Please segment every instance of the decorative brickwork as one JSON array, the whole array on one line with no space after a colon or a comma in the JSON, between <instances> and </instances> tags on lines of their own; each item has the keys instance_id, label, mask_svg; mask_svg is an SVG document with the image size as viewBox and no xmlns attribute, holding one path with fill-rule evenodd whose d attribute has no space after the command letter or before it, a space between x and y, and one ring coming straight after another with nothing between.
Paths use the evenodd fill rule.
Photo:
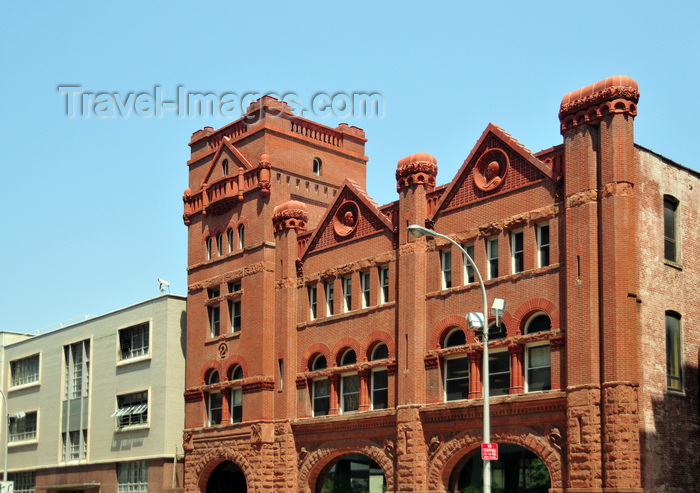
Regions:
<instances>
[{"instance_id":1,"label":"decorative brickwork","mask_svg":"<svg viewBox=\"0 0 700 493\"><path fill-rule=\"evenodd\" d=\"M239 488L249 492L314 493L322 490L332 468L359 459L374 472L373 485L384 479L387 493L453 492L473 485L462 472L474 467L483 438L484 378L492 378L490 401L491 441L502 445L505 453L542 461L550 475L544 487L553 493L691 491L696 487L700 455L684 452L700 448L698 368L700 313L697 290L700 268L699 175L634 144L634 123L639 95L634 80L618 75L566 95L559 114L563 143L534 154L498 126L489 123L456 174L437 187L437 159L422 152L398 160L396 172L397 201L380 207L366 193L365 132L343 124L334 129L292 115L281 102L268 98L253 104L245 118L217 130L206 128L192 135L189 183L183 198L189 240L185 450L185 490L190 493L211 491L227 469ZM507 330L489 337L489 375L483 375L484 342L466 323L465 313L483 310L480 285L458 248L439 236L413 238L405 228L411 224L425 225L471 249L490 303L496 296L507 301L501 323ZM664 321L671 312L681 336L675 353L665 346ZM674 237L668 224L668 196L676 206ZM665 259L665 243L677 248L673 259ZM218 383L207 383L214 370L220 375Z\"/></svg>"}]
</instances>

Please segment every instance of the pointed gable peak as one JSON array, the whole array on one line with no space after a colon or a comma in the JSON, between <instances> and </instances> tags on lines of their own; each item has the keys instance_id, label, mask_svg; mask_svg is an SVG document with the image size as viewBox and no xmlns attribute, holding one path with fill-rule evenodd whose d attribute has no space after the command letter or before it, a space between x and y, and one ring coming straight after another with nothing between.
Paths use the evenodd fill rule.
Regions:
<instances>
[{"instance_id":1,"label":"pointed gable peak","mask_svg":"<svg viewBox=\"0 0 700 493\"><path fill-rule=\"evenodd\" d=\"M302 260L312 251L334 246L347 240L356 239L375 234L381 231L388 231L393 233L393 226L389 218L380 211L377 203L354 180L346 178L341 187L334 202L330 205L311 237L306 244L306 248L302 255Z\"/></svg>"},{"instance_id":2,"label":"pointed gable peak","mask_svg":"<svg viewBox=\"0 0 700 493\"><path fill-rule=\"evenodd\" d=\"M558 173L541 161L528 149L499 126L489 123L463 163L456 175L443 194L431 218L432 220L443 210L461 206L483 199L489 194L506 192L519 187L526 183L543 179L555 181L559 178Z\"/></svg>"}]
</instances>

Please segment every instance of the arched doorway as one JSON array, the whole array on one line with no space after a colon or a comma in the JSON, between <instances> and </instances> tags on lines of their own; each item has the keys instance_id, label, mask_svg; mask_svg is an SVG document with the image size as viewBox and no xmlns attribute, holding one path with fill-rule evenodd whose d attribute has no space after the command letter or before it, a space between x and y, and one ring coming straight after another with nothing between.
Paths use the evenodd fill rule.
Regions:
<instances>
[{"instance_id":1,"label":"arched doorway","mask_svg":"<svg viewBox=\"0 0 700 493\"><path fill-rule=\"evenodd\" d=\"M386 489L386 479L380 466L372 459L362 454L349 454L340 457L328 464L319 476L316 488L316 493L383 493Z\"/></svg>"},{"instance_id":2,"label":"arched doorway","mask_svg":"<svg viewBox=\"0 0 700 493\"><path fill-rule=\"evenodd\" d=\"M206 493L247 493L247 485L244 473L233 461L224 461L213 470L207 482Z\"/></svg>"},{"instance_id":3,"label":"arched doorway","mask_svg":"<svg viewBox=\"0 0 700 493\"><path fill-rule=\"evenodd\" d=\"M492 479L492 493L548 493L551 483L549 472L544 462L531 451L518 445L510 444L499 444L499 460L491 463ZM479 448L459 462L453 471L450 482L450 491L462 493L481 493L483 483L483 462L481 458Z\"/></svg>"}]
</instances>

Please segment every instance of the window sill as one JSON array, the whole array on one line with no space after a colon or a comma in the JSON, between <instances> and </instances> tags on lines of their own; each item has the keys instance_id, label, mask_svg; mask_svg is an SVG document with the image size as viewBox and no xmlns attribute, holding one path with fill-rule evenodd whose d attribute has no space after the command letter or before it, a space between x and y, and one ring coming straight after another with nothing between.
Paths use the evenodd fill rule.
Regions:
<instances>
[{"instance_id":1,"label":"window sill","mask_svg":"<svg viewBox=\"0 0 700 493\"><path fill-rule=\"evenodd\" d=\"M150 353L146 355L135 357L125 359L118 361L116 366L118 367L141 362L151 360L152 358Z\"/></svg>"},{"instance_id":2,"label":"window sill","mask_svg":"<svg viewBox=\"0 0 700 493\"><path fill-rule=\"evenodd\" d=\"M11 392L18 391L40 386L40 380L37 380L37 381L19 385L13 386L8 389L8 392Z\"/></svg>"},{"instance_id":3,"label":"window sill","mask_svg":"<svg viewBox=\"0 0 700 493\"><path fill-rule=\"evenodd\" d=\"M130 425L116 428L114 433L120 433L133 431L138 430L150 429L150 425L148 424L142 424L138 425Z\"/></svg>"},{"instance_id":4,"label":"window sill","mask_svg":"<svg viewBox=\"0 0 700 493\"><path fill-rule=\"evenodd\" d=\"M34 438L21 440L11 441L8 443L8 447L12 448L35 444L39 443L38 442L38 440L35 436Z\"/></svg>"},{"instance_id":5,"label":"window sill","mask_svg":"<svg viewBox=\"0 0 700 493\"><path fill-rule=\"evenodd\" d=\"M682 272L683 268L682 264L672 261L665 259L664 260L664 264L667 266L678 270Z\"/></svg>"}]
</instances>

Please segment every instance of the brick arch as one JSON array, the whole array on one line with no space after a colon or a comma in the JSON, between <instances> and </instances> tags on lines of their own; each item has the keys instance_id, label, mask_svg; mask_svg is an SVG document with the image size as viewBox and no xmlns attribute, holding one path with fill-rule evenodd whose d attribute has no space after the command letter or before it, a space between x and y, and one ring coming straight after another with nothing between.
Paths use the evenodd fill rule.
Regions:
<instances>
[{"instance_id":1,"label":"brick arch","mask_svg":"<svg viewBox=\"0 0 700 493\"><path fill-rule=\"evenodd\" d=\"M371 354L377 344L384 342L388 349L389 358L395 358L395 344L390 334L380 331L374 331L363 341L362 346L364 361L370 361ZM360 355L358 352L358 358Z\"/></svg>"},{"instance_id":2,"label":"brick arch","mask_svg":"<svg viewBox=\"0 0 700 493\"><path fill-rule=\"evenodd\" d=\"M232 369L239 365L242 367L244 376L245 377L249 376L248 369L248 364L246 360L241 355L235 354L229 357L222 365L225 370L224 376L227 381L229 376Z\"/></svg>"},{"instance_id":3,"label":"brick arch","mask_svg":"<svg viewBox=\"0 0 700 493\"><path fill-rule=\"evenodd\" d=\"M362 354L361 349L359 342L355 339L350 337L344 337L339 340L334 346L331 352L333 356L333 360L338 367L340 364L340 359L345 350L350 349L354 350L358 358L361 358Z\"/></svg>"},{"instance_id":4,"label":"brick arch","mask_svg":"<svg viewBox=\"0 0 700 493\"><path fill-rule=\"evenodd\" d=\"M516 427L503 427L492 433L490 441L502 444L512 444L520 446L531 451L544 461L550 475L551 489L563 489L563 477L562 472L563 464L561 451L553 447L546 438L537 434L534 430ZM464 433L459 435L443 444L428 465L428 491L443 492L448 491L449 483L453 470L462 459L479 448L481 443L481 436Z\"/></svg>"},{"instance_id":5,"label":"brick arch","mask_svg":"<svg viewBox=\"0 0 700 493\"><path fill-rule=\"evenodd\" d=\"M194 459L194 463L190 466L190 474L194 475L199 492L206 491L207 483L212 473L217 466L226 461L234 462L243 472L246 479L247 486L249 491L255 491L255 485L259 483L259 479L254 469L247 460L245 455L230 447L221 447L209 450L204 454L198 458Z\"/></svg>"},{"instance_id":6,"label":"brick arch","mask_svg":"<svg viewBox=\"0 0 700 493\"><path fill-rule=\"evenodd\" d=\"M454 328L461 328L465 333L468 342L471 334L473 337L473 332L468 327L465 316L449 315L441 320L434 326L429 343L428 350L436 349L441 347L445 336Z\"/></svg>"},{"instance_id":7,"label":"brick arch","mask_svg":"<svg viewBox=\"0 0 700 493\"><path fill-rule=\"evenodd\" d=\"M396 486L394 480L395 473L393 461L386 451L373 442L361 439L342 439L324 443L306 457L299 465L298 491L302 493L312 493L315 489L315 484L323 470L331 461L348 454L359 453L368 457L378 464L383 471L387 484L387 491L394 491Z\"/></svg>"},{"instance_id":8,"label":"brick arch","mask_svg":"<svg viewBox=\"0 0 700 493\"><path fill-rule=\"evenodd\" d=\"M299 371L304 372L309 371L309 363L313 357L319 354L323 354L326 358L326 360L330 363L331 360L330 355L331 353L329 349L325 344L317 342L311 345L306 351L303 356L301 360L301 367Z\"/></svg>"},{"instance_id":9,"label":"brick arch","mask_svg":"<svg viewBox=\"0 0 700 493\"><path fill-rule=\"evenodd\" d=\"M560 313L555 304L544 298L533 298L522 304L518 308L514 313L513 318L515 325L521 333L524 333L524 325L533 314L537 312L545 312L549 317L552 324L552 329L557 329L561 328Z\"/></svg>"},{"instance_id":10,"label":"brick arch","mask_svg":"<svg viewBox=\"0 0 700 493\"><path fill-rule=\"evenodd\" d=\"M222 381L226 375L223 371L223 368L220 362L215 360L209 360L203 364L200 370L199 385L206 385L209 375L212 370L216 370L219 374L220 381Z\"/></svg>"}]
</instances>

